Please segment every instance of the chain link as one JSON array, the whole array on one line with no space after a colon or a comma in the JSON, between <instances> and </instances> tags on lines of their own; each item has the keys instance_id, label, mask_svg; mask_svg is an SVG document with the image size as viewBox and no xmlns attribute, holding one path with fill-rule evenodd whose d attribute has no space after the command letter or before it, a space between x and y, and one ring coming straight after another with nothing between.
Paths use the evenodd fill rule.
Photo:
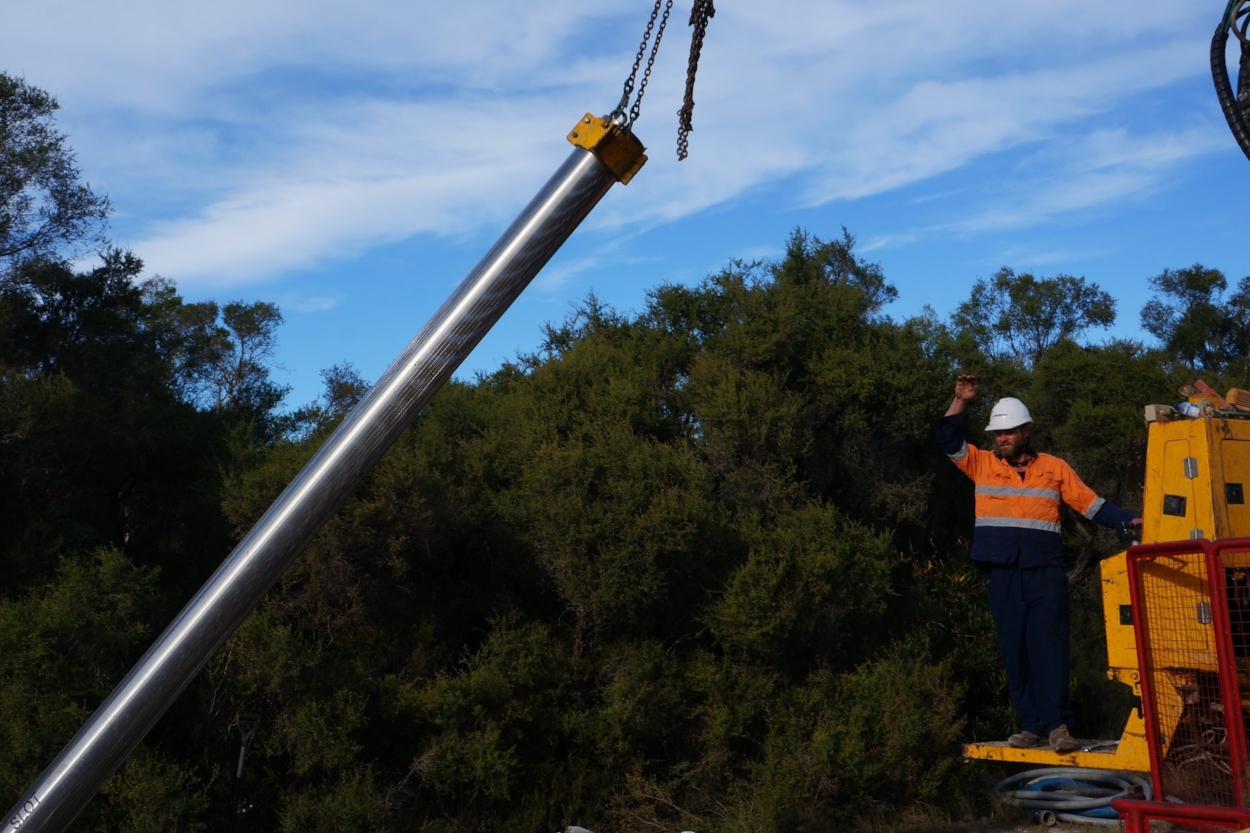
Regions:
<instances>
[{"instance_id":1,"label":"chain link","mask_svg":"<svg viewBox=\"0 0 1250 833\"><path fill-rule=\"evenodd\" d=\"M621 99L608 119L622 121L629 130L640 116L641 102L650 78L664 32L675 0L655 0L654 5L630 73L624 84ZM698 65L709 20L715 16L714 0L694 0L689 23L694 28L687 70L685 94L682 108L678 111L679 123L677 146L678 159L683 160L687 157L694 105L693 92ZM631 108L628 101L634 92L638 73L650 42L651 48L641 80L637 86L637 94ZM656 36L651 43L652 33ZM625 113L628 106L628 119Z\"/></svg>"},{"instance_id":2,"label":"chain link","mask_svg":"<svg viewBox=\"0 0 1250 833\"><path fill-rule=\"evenodd\" d=\"M630 112L629 128L633 125L639 117L641 101L649 80L658 51L670 14L674 0L667 0L656 34L655 40L638 90L637 96Z\"/></svg>"},{"instance_id":3,"label":"chain link","mask_svg":"<svg viewBox=\"0 0 1250 833\"><path fill-rule=\"evenodd\" d=\"M608 117L613 120L624 115L629 104L629 99L635 87L635 80L662 6L663 0L656 0L630 73L625 82L621 98L617 106ZM654 49L650 61L654 62Z\"/></svg>"},{"instance_id":4,"label":"chain link","mask_svg":"<svg viewBox=\"0 0 1250 833\"><path fill-rule=\"evenodd\" d=\"M714 0L694 0L689 23L694 29L688 63L685 95L682 108L678 111L679 123L677 146L677 154L679 161L688 157L689 134L693 127L692 120L694 105L693 91L701 52L709 20L715 16Z\"/></svg>"}]
</instances>

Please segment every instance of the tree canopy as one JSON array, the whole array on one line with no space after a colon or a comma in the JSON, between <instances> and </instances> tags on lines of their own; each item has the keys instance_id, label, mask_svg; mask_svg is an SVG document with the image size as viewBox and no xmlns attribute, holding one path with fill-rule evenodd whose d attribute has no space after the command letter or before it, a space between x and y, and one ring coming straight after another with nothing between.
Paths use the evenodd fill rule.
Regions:
<instances>
[{"instance_id":1,"label":"tree canopy","mask_svg":"<svg viewBox=\"0 0 1250 833\"><path fill-rule=\"evenodd\" d=\"M1235 362L1243 364L1250 350L1250 278L1243 278L1234 293L1225 298L1228 282L1222 271L1196 264L1182 269L1167 269L1149 280L1157 295L1141 310L1142 327L1161 342L1167 352L1183 363L1205 372L1222 372Z\"/></svg>"},{"instance_id":2,"label":"tree canopy","mask_svg":"<svg viewBox=\"0 0 1250 833\"><path fill-rule=\"evenodd\" d=\"M28 258L77 255L103 244L104 223L111 209L107 197L97 195L81 181L74 154L66 144L66 136L55 129L53 116L59 105L51 95L8 73L0 72L0 268Z\"/></svg>"},{"instance_id":3,"label":"tree canopy","mask_svg":"<svg viewBox=\"0 0 1250 833\"><path fill-rule=\"evenodd\" d=\"M1029 368L1061 340L1077 338L1090 328L1107 328L1115 322L1115 300L1095 284L1088 284L1084 279L1062 274L1052 278L1038 278L1029 273L1018 274L1006 266L988 280L978 279L975 283L970 298L958 305L951 321L956 328L972 337L983 351L994 357L1007 357Z\"/></svg>"}]
</instances>

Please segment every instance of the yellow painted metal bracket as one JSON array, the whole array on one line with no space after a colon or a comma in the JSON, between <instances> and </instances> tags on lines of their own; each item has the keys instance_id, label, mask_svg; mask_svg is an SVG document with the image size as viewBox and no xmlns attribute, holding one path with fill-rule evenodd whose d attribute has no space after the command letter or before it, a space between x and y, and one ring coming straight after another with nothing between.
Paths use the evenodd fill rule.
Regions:
<instances>
[{"instance_id":1,"label":"yellow painted metal bracket","mask_svg":"<svg viewBox=\"0 0 1250 833\"><path fill-rule=\"evenodd\" d=\"M613 173L621 184L627 184L647 160L642 143L628 130L605 115L599 118L588 112L570 132L567 137L570 142L595 154Z\"/></svg>"}]
</instances>

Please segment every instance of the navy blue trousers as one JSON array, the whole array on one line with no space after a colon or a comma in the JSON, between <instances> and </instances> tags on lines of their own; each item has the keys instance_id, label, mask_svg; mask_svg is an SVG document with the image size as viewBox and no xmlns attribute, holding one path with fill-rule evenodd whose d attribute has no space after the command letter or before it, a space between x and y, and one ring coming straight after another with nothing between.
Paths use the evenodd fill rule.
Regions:
<instances>
[{"instance_id":1,"label":"navy blue trousers","mask_svg":"<svg viewBox=\"0 0 1250 833\"><path fill-rule=\"evenodd\" d=\"M1068 584L1063 567L1022 568L981 563L989 578L989 601L996 628L1000 653L1007 673L1012 702L1023 730L1044 736L1061 724L1073 730L1073 717L1068 698L1070 635Z\"/></svg>"}]
</instances>

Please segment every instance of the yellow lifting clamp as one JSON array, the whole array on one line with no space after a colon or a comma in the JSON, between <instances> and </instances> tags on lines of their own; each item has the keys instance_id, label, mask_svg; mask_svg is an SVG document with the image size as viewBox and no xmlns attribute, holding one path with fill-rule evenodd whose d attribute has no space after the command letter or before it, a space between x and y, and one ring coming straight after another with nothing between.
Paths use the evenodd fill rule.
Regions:
<instances>
[{"instance_id":1,"label":"yellow lifting clamp","mask_svg":"<svg viewBox=\"0 0 1250 833\"><path fill-rule=\"evenodd\" d=\"M597 117L591 113L587 113L568 134L568 141L591 152L610 169L620 183L627 184L646 162L645 148L633 133L609 116Z\"/></svg>"}]
</instances>

